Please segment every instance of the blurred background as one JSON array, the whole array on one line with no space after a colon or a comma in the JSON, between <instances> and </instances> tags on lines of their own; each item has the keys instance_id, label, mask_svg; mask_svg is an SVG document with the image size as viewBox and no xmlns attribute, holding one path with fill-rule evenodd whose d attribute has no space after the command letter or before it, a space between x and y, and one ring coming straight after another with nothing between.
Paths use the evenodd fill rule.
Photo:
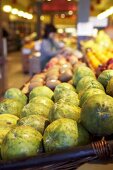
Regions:
<instances>
[{"instance_id":1,"label":"blurred background","mask_svg":"<svg viewBox=\"0 0 113 170\"><path fill-rule=\"evenodd\" d=\"M112 40L113 36L113 1L111 0L58 0L25 0L21 1L17 0L4 0L0 2L0 55L0 94L2 94L5 89L16 86L16 87L20 88L25 82L29 80L30 76L35 73L40 72L37 62L37 68L35 69L32 63L37 61L30 60L34 57L40 57L40 45L42 37L44 30L45 24L52 23L57 29L58 36L57 38L64 43L66 47L72 48L73 50L80 49L80 41L88 39L90 37L96 37L99 30L105 30Z\"/></svg>"}]
</instances>

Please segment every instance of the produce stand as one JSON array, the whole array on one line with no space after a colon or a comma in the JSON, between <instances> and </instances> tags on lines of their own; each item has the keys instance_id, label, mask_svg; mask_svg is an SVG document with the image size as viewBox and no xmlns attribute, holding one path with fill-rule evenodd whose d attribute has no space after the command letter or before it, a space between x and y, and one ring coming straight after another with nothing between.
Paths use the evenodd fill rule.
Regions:
<instances>
[{"instance_id":1,"label":"produce stand","mask_svg":"<svg viewBox=\"0 0 113 170\"><path fill-rule=\"evenodd\" d=\"M39 154L38 156L30 158L24 160L11 163L10 162L6 165L5 166L3 162L3 166L4 166L3 170L16 169L25 169L29 166L29 170L32 170L32 167L34 170L40 169L38 170L45 169L47 170L52 169L50 170L56 169L54 170L60 169L64 169L68 170L69 169L73 169L73 170L77 168L81 165L85 163L94 161L95 160L99 160L104 161L109 159L112 158L113 152L113 144L112 140L108 141L109 137L108 137L107 141L103 139L101 140L98 139L100 138L94 138L94 142L89 145L78 147L63 151L64 152L53 153L45 154L47 153ZM31 78L24 86L22 89L23 92L27 94L28 92L29 94L29 89L30 81L33 79ZM86 56L85 58L84 56L84 62L94 71L93 67L90 66ZM112 135L110 138L112 139Z\"/></svg>"},{"instance_id":2,"label":"produce stand","mask_svg":"<svg viewBox=\"0 0 113 170\"><path fill-rule=\"evenodd\" d=\"M112 139L113 136L109 136L104 138L104 135L102 139L102 137L97 137L93 136L92 143L88 145L83 146L79 146L72 148L53 153L44 153L46 152L40 153L34 157L29 157L21 160L9 161L0 161L0 170L21 170L19 169L28 170L44 170L42 169L49 170L61 170L59 169L73 170L77 168L81 165L88 162L97 161L103 161L107 160L112 159L113 155L113 143ZM47 75L47 71L52 68L54 68L54 64L56 65L56 63L52 64L50 60L45 69L43 71L44 76L46 76L46 79L44 80L43 85L46 85ZM29 81L25 83L25 85L20 89L27 95L28 95L30 91L29 88L31 82L33 78L32 76ZM76 68L78 62L81 62L78 64L86 64L79 61L74 61L74 65L73 64L73 60L70 61L72 62L71 64ZM69 61L70 62L69 58L67 57L68 58L65 62ZM86 58L85 62L88 63L87 58ZM62 62L60 61L61 63L65 61L63 59ZM34 76L37 76L41 74L38 74ZM59 80L59 76L58 74L58 78ZM55 60L54 60L55 62L57 61ZM61 80L60 84L62 82ZM62 81L65 82L67 81Z\"/></svg>"}]
</instances>

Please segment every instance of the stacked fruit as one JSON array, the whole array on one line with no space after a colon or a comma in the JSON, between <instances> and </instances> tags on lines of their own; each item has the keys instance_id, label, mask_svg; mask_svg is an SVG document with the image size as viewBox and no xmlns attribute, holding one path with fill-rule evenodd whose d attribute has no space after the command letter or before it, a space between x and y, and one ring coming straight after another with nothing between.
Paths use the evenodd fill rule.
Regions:
<instances>
[{"instance_id":1,"label":"stacked fruit","mask_svg":"<svg viewBox=\"0 0 113 170\"><path fill-rule=\"evenodd\" d=\"M78 66L76 65L84 64L79 61L78 60L76 56L72 55L68 55L67 57L62 56L56 57L51 59L49 63L47 64L46 68L43 73L39 74L38 74L34 76L33 77L30 82L29 89L30 92L34 87L36 87L40 86L45 85L53 90L54 90L56 86L62 82L67 82L71 80L72 78L74 69Z\"/></svg>"},{"instance_id":2,"label":"stacked fruit","mask_svg":"<svg viewBox=\"0 0 113 170\"><path fill-rule=\"evenodd\" d=\"M62 83L57 86L54 93L47 87L43 86L37 87L32 90L29 95L29 103L22 107L21 111L19 110L17 104L15 107L15 99L21 106L21 102L25 104L26 102L26 97L23 98L22 92L18 89L13 88L6 91L5 95L8 99L3 100L0 104L0 122L3 132L1 135L1 159L6 160L18 159L30 156L36 155L44 150L47 152L51 152L64 149L75 146L86 144L90 141L89 133L84 129L80 123L80 118L81 110L79 106L79 101L78 96L74 87L67 83ZM6 102L6 101L12 100L12 105ZM43 149L42 140L44 144L44 148Z\"/></svg>"},{"instance_id":3,"label":"stacked fruit","mask_svg":"<svg viewBox=\"0 0 113 170\"><path fill-rule=\"evenodd\" d=\"M102 136L107 135L111 135L113 132L113 125L112 121L113 117L113 107L112 102L113 104L113 98L107 95L107 94L112 95L112 89L111 87L113 82L111 78L113 77L113 71L111 70L107 70L101 74L98 78L98 82L96 79L94 75L89 68L85 67L80 67L75 71L74 78L74 85L76 85L76 89L78 93L80 101L80 106L82 107L81 114L81 122L84 127L93 135ZM106 89L106 94L105 92Z\"/></svg>"},{"instance_id":4,"label":"stacked fruit","mask_svg":"<svg viewBox=\"0 0 113 170\"><path fill-rule=\"evenodd\" d=\"M50 110L49 118L50 124L46 129L44 133L44 137L43 137L45 149L46 152L51 152L60 150L65 149L71 147L82 145L89 143L90 139L89 134L82 126L80 123L81 108L79 106L79 101L78 96L74 87L71 85L67 83L62 83L56 87L54 93L54 99L55 103L51 111Z\"/></svg>"},{"instance_id":5,"label":"stacked fruit","mask_svg":"<svg viewBox=\"0 0 113 170\"><path fill-rule=\"evenodd\" d=\"M27 102L27 98L19 89L13 88L8 90L7 90L4 96L4 101L3 99L0 103L0 148L1 150L1 145L4 138L8 132L14 128L15 128L16 125L20 115L24 106L24 104L25 106Z\"/></svg>"},{"instance_id":6,"label":"stacked fruit","mask_svg":"<svg viewBox=\"0 0 113 170\"><path fill-rule=\"evenodd\" d=\"M42 152L42 135L44 131L44 128L49 124L48 117L49 112L52 107L54 103L53 102L50 98L53 96L53 92L48 88L44 86L43 88L39 87L38 92L36 88L30 93L29 98L30 100L28 104L25 102L27 102L27 98L20 90L15 88L7 90L4 96L7 99L5 99L1 102L0 103L0 131L2 132L0 135L0 141L1 155L2 159L6 160L13 159L17 159L25 157L32 156L36 155L38 152Z\"/></svg>"},{"instance_id":7,"label":"stacked fruit","mask_svg":"<svg viewBox=\"0 0 113 170\"><path fill-rule=\"evenodd\" d=\"M73 77L73 85L66 83L61 83L55 87L54 93L50 88L44 86L40 86L33 89L29 94L29 100L26 104L27 98L19 89L10 89L6 92L4 97L8 98L0 102L0 121L1 133L0 137L1 153L1 158L4 160L8 160L24 158L30 156L34 156L41 152L55 152L61 150L67 149L71 147L75 147L81 145L85 145L91 142L91 135L102 136L100 137L113 134L113 98L110 96L113 96L113 70L106 70L100 74L97 80L92 70L84 65L76 67Z\"/></svg>"},{"instance_id":8,"label":"stacked fruit","mask_svg":"<svg viewBox=\"0 0 113 170\"><path fill-rule=\"evenodd\" d=\"M95 39L87 41L88 42L82 42L83 49L86 51L86 59L89 65L90 66L95 70L101 65L106 63L109 59L113 58L113 43L109 36L104 32L102 31L100 31Z\"/></svg>"}]
</instances>

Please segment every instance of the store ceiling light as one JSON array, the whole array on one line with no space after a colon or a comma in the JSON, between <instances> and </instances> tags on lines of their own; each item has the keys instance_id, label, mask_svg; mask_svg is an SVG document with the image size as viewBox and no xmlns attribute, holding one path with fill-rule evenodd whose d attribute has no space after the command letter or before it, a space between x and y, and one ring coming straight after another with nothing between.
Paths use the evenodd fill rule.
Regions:
<instances>
[{"instance_id":1,"label":"store ceiling light","mask_svg":"<svg viewBox=\"0 0 113 170\"><path fill-rule=\"evenodd\" d=\"M29 13L23 11L19 11L17 8L13 8L9 5L5 5L4 7L3 5L3 11L9 13L13 14L14 15L19 15L17 16L22 17L28 19L33 19L33 15Z\"/></svg>"},{"instance_id":2,"label":"store ceiling light","mask_svg":"<svg viewBox=\"0 0 113 170\"><path fill-rule=\"evenodd\" d=\"M8 13L11 12L12 8L10 5L4 5L3 7L3 11Z\"/></svg>"},{"instance_id":3,"label":"store ceiling light","mask_svg":"<svg viewBox=\"0 0 113 170\"><path fill-rule=\"evenodd\" d=\"M69 15L73 15L73 11L69 11L68 13Z\"/></svg>"},{"instance_id":4,"label":"store ceiling light","mask_svg":"<svg viewBox=\"0 0 113 170\"><path fill-rule=\"evenodd\" d=\"M105 11L101 13L98 15L97 14L97 19L101 20L108 17L109 16L113 14L113 6L111 7Z\"/></svg>"},{"instance_id":5,"label":"store ceiling light","mask_svg":"<svg viewBox=\"0 0 113 170\"><path fill-rule=\"evenodd\" d=\"M27 20L28 19L30 20L33 19L33 15L32 14L28 14Z\"/></svg>"},{"instance_id":6,"label":"store ceiling light","mask_svg":"<svg viewBox=\"0 0 113 170\"><path fill-rule=\"evenodd\" d=\"M69 2L72 0L67 0Z\"/></svg>"},{"instance_id":7,"label":"store ceiling light","mask_svg":"<svg viewBox=\"0 0 113 170\"><path fill-rule=\"evenodd\" d=\"M18 11L18 15L19 17L23 17L24 16L24 12L22 11Z\"/></svg>"},{"instance_id":8,"label":"store ceiling light","mask_svg":"<svg viewBox=\"0 0 113 170\"><path fill-rule=\"evenodd\" d=\"M18 15L18 9L14 8L11 10L12 15L13 14L14 15Z\"/></svg>"},{"instance_id":9,"label":"store ceiling light","mask_svg":"<svg viewBox=\"0 0 113 170\"><path fill-rule=\"evenodd\" d=\"M65 18L65 14L61 14L61 18Z\"/></svg>"},{"instance_id":10,"label":"store ceiling light","mask_svg":"<svg viewBox=\"0 0 113 170\"><path fill-rule=\"evenodd\" d=\"M24 12L23 17L27 19L28 15L28 13L26 12Z\"/></svg>"},{"instance_id":11,"label":"store ceiling light","mask_svg":"<svg viewBox=\"0 0 113 170\"><path fill-rule=\"evenodd\" d=\"M23 17L27 19L32 19L33 17L33 15L26 12L25 11Z\"/></svg>"},{"instance_id":12,"label":"store ceiling light","mask_svg":"<svg viewBox=\"0 0 113 170\"><path fill-rule=\"evenodd\" d=\"M23 17L23 18L31 20L32 18L33 20L33 15L29 13L21 11L19 11L18 14L19 17Z\"/></svg>"}]
</instances>

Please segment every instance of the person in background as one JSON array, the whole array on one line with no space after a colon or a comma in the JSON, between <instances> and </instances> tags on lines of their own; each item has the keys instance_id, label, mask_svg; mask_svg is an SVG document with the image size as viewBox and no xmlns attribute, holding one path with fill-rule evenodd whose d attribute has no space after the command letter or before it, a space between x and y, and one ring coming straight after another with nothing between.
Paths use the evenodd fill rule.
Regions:
<instances>
[{"instance_id":1,"label":"person in background","mask_svg":"<svg viewBox=\"0 0 113 170\"><path fill-rule=\"evenodd\" d=\"M57 29L53 26L55 25L49 24L48 23L45 27L43 39L42 41L40 50L41 54L40 63L41 61L41 70L43 70L48 61L53 57L61 53L62 53L63 49L63 46L59 44L57 40L56 42L56 35Z\"/></svg>"}]
</instances>

